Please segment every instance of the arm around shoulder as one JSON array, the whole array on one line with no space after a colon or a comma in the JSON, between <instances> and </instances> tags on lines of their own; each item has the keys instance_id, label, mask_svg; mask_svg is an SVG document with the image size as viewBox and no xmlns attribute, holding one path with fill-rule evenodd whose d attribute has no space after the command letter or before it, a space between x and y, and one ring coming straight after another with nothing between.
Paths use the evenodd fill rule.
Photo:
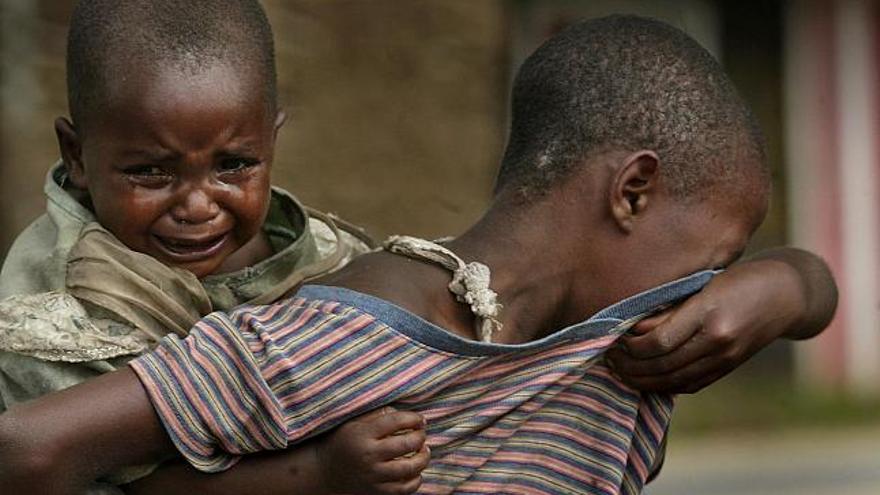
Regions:
<instances>
[{"instance_id":1,"label":"arm around shoulder","mask_svg":"<svg viewBox=\"0 0 880 495\"><path fill-rule=\"evenodd\" d=\"M792 339L809 339L822 332L829 324L836 310L838 299L837 285L827 264L818 256L808 251L791 247L780 247L761 251L743 263L777 262L780 269L788 268L789 278L795 285L789 294L793 295L800 294L803 299L803 310L800 317L782 336Z\"/></svg>"},{"instance_id":2,"label":"arm around shoulder","mask_svg":"<svg viewBox=\"0 0 880 495\"><path fill-rule=\"evenodd\" d=\"M623 338L621 348L608 351L608 361L623 380L638 390L680 393L693 393L716 381L778 338L807 339L819 334L832 319L837 303L837 288L829 269L821 258L806 251L787 247L766 250L735 264L712 280L703 290L677 306L635 325L633 334Z\"/></svg>"}]
</instances>

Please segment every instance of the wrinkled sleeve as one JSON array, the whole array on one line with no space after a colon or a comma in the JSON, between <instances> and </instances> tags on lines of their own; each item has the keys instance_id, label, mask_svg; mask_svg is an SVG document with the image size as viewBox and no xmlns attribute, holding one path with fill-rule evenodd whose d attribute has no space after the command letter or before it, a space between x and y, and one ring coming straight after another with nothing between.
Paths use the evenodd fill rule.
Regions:
<instances>
[{"instance_id":1,"label":"wrinkled sleeve","mask_svg":"<svg viewBox=\"0 0 880 495\"><path fill-rule=\"evenodd\" d=\"M282 448L329 429L354 416L389 403L419 386L406 372L420 356L409 341L368 315L352 310L326 309L287 301L270 306L244 307L229 313L213 313L200 321L185 339L168 336L155 351L131 362L168 434L182 455L198 470L216 472L232 466L242 454Z\"/></svg>"},{"instance_id":2,"label":"wrinkled sleeve","mask_svg":"<svg viewBox=\"0 0 880 495\"><path fill-rule=\"evenodd\" d=\"M181 454L195 467L206 472L215 472L229 468L245 453L285 448L287 442L285 424L278 399L261 375L261 366L265 361L265 353L251 347L250 342L259 342L259 330L245 327L236 330L236 322L226 313L214 313L201 320L186 339L171 335L165 338L155 351L130 363L146 390L168 434Z\"/></svg>"}]
</instances>

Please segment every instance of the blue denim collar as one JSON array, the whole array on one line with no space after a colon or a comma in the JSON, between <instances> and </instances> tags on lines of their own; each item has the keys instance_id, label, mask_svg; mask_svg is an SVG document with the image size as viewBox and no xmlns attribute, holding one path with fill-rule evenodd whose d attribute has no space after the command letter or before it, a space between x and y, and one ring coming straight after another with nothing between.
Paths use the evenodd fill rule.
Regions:
<instances>
[{"instance_id":1,"label":"blue denim collar","mask_svg":"<svg viewBox=\"0 0 880 495\"><path fill-rule=\"evenodd\" d=\"M402 308L380 298L341 287L306 285L296 295L309 299L334 301L359 309L398 332L414 340L439 350L467 356L491 356L514 352L537 350L566 341L590 339L607 336L619 328L623 322L652 312L664 306L681 300L697 292L705 286L718 271L705 270L648 290L625 299L601 310L585 321L567 327L535 341L519 344L507 344L485 343L461 337L427 321Z\"/></svg>"}]
</instances>

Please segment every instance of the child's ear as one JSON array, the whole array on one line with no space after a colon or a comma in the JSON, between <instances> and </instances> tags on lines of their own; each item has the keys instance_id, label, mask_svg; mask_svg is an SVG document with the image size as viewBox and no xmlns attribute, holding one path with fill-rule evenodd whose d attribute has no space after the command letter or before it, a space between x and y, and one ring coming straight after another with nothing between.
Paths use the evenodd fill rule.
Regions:
<instances>
[{"instance_id":1,"label":"child's ear","mask_svg":"<svg viewBox=\"0 0 880 495\"><path fill-rule=\"evenodd\" d=\"M285 123L287 119L287 115L285 111L279 110L276 116L274 123L274 135L276 138L279 131Z\"/></svg>"},{"instance_id":2,"label":"child's ear","mask_svg":"<svg viewBox=\"0 0 880 495\"><path fill-rule=\"evenodd\" d=\"M659 176L659 158L654 151L643 150L628 155L620 162L616 172L613 176L610 193L610 209L614 219L620 228L626 232L631 232L635 218L643 213L657 188Z\"/></svg>"},{"instance_id":3,"label":"child's ear","mask_svg":"<svg viewBox=\"0 0 880 495\"><path fill-rule=\"evenodd\" d=\"M68 178L73 185L81 189L87 189L87 181L82 158L82 143L73 123L66 118L62 117L58 117L55 121L54 125L61 156L67 170Z\"/></svg>"}]
</instances>

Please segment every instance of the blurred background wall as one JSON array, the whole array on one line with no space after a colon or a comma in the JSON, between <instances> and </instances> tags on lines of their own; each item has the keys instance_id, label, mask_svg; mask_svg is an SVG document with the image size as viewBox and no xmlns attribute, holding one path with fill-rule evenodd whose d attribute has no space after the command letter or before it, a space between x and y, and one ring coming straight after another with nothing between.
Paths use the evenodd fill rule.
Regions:
<instances>
[{"instance_id":1,"label":"blurred background wall","mask_svg":"<svg viewBox=\"0 0 880 495\"><path fill-rule=\"evenodd\" d=\"M279 138L274 182L295 192L305 202L366 226L377 237L399 232L431 237L457 233L476 218L488 201L506 130L508 88L517 65L543 40L576 19L615 13L637 13L663 19L689 32L723 63L759 118L766 133L775 181L773 206L751 249L783 244L803 246L826 257L840 283L842 299L833 327L811 343L776 343L730 377L694 397L682 399L675 428L687 432L765 430L788 426L874 424L880 417L880 303L880 227L877 71L880 60L880 9L869 0L263 0L275 32L282 103L290 117ZM58 157L51 121L66 112L64 65L65 32L73 0L0 0L0 258L18 232L43 210L42 181L47 169ZM880 466L877 470L870 493L880 493Z\"/></svg>"}]
</instances>

